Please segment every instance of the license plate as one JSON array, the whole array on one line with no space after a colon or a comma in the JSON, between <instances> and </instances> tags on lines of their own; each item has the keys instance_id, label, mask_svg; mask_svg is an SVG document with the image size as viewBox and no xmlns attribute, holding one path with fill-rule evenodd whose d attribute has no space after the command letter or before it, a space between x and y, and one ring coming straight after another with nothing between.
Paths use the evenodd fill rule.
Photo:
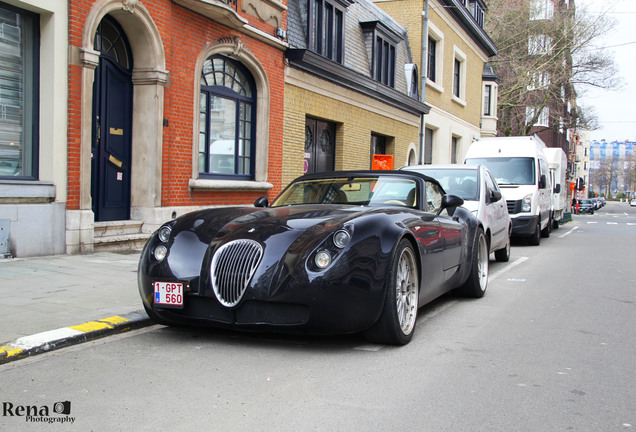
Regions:
<instances>
[{"instance_id":1,"label":"license plate","mask_svg":"<svg viewBox=\"0 0 636 432\"><path fill-rule=\"evenodd\" d=\"M183 308L183 295L184 287L183 283L171 282L154 282L154 304L160 306L166 307Z\"/></svg>"}]
</instances>

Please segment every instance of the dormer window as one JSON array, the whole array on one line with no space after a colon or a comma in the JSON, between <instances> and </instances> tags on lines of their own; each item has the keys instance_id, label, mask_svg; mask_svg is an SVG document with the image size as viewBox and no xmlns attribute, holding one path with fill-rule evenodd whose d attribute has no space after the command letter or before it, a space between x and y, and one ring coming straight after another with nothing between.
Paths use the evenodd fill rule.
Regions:
<instances>
[{"instance_id":1,"label":"dormer window","mask_svg":"<svg viewBox=\"0 0 636 432\"><path fill-rule=\"evenodd\" d=\"M309 30L308 45L311 50L338 63L343 63L344 53L344 32L345 10L346 5L339 2L328 0L309 0Z\"/></svg>"},{"instance_id":2,"label":"dormer window","mask_svg":"<svg viewBox=\"0 0 636 432\"><path fill-rule=\"evenodd\" d=\"M396 46L403 38L379 21L372 21L370 22L361 22L360 24L368 47L371 47L370 53L371 63L371 76L376 80L390 87L395 87L396 53Z\"/></svg>"}]
</instances>

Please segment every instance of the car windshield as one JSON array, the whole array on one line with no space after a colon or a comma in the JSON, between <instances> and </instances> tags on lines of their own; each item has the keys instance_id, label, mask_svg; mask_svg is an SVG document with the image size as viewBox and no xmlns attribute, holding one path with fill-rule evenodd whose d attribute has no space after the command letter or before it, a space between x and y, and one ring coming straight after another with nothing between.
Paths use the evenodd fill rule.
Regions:
<instances>
[{"instance_id":1,"label":"car windshield","mask_svg":"<svg viewBox=\"0 0 636 432\"><path fill-rule=\"evenodd\" d=\"M481 164L486 165L495 178L499 185L531 185L536 184L534 164L534 159L529 157L497 157L493 158L476 158L466 159L466 164L477 165Z\"/></svg>"},{"instance_id":2,"label":"car windshield","mask_svg":"<svg viewBox=\"0 0 636 432\"><path fill-rule=\"evenodd\" d=\"M446 193L456 195L468 201L475 201L479 200L478 178L478 171L475 169L457 169L425 168L419 169L414 170L437 180L441 185Z\"/></svg>"},{"instance_id":3,"label":"car windshield","mask_svg":"<svg viewBox=\"0 0 636 432\"><path fill-rule=\"evenodd\" d=\"M275 207L306 204L341 204L373 206L386 205L396 205L416 208L416 182L412 179L378 175L380 176L329 178L300 180L293 183L278 196L270 206Z\"/></svg>"}]
</instances>

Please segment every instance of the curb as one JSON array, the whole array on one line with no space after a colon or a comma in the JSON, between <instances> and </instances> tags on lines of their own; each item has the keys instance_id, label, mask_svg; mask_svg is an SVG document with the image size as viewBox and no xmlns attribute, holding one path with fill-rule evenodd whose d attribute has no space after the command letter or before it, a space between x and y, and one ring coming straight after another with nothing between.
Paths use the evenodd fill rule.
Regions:
<instances>
[{"instance_id":1,"label":"curb","mask_svg":"<svg viewBox=\"0 0 636 432\"><path fill-rule=\"evenodd\" d=\"M81 324L44 332L19 338L12 342L0 347L0 365L31 356L52 351L69 346L82 343L144 327L154 324L144 311L137 311L122 315L117 315Z\"/></svg>"}]
</instances>

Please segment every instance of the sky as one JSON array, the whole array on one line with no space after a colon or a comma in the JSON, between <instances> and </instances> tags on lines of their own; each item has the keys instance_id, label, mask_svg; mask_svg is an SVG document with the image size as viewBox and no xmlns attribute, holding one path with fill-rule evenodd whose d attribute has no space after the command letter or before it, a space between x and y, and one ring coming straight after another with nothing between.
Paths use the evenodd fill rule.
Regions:
<instances>
[{"instance_id":1,"label":"sky","mask_svg":"<svg viewBox=\"0 0 636 432\"><path fill-rule=\"evenodd\" d=\"M616 141L636 141L636 85L636 0L575 0L577 8L582 5L589 14L596 14L606 12L615 22L615 29L597 40L598 46L608 50L614 54L614 59L622 84L618 90L608 91L599 89L587 90L578 97L578 105L593 106L598 118L600 128L591 132L591 141L599 141L603 139L609 142Z\"/></svg>"}]
</instances>

